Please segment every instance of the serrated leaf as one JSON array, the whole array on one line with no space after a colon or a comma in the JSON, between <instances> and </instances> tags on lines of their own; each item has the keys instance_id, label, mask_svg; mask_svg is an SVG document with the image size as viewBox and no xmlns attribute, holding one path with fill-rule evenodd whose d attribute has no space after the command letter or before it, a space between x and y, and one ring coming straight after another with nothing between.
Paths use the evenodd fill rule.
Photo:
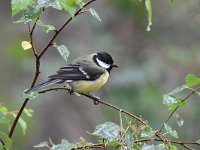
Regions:
<instances>
[{"instance_id":1,"label":"serrated leaf","mask_svg":"<svg viewBox=\"0 0 200 150\"><path fill-rule=\"evenodd\" d=\"M20 12L27 9L28 7L32 5L32 0L12 0L11 3L12 11L12 15L13 17Z\"/></svg>"},{"instance_id":2,"label":"serrated leaf","mask_svg":"<svg viewBox=\"0 0 200 150\"><path fill-rule=\"evenodd\" d=\"M91 15L99 21L101 22L101 20L98 14L95 9L91 8L90 7L89 11Z\"/></svg>"},{"instance_id":3,"label":"serrated leaf","mask_svg":"<svg viewBox=\"0 0 200 150\"><path fill-rule=\"evenodd\" d=\"M65 59L66 62L70 53L68 49L65 45L60 45L54 44L54 47L56 47L61 56Z\"/></svg>"},{"instance_id":4,"label":"serrated leaf","mask_svg":"<svg viewBox=\"0 0 200 150\"><path fill-rule=\"evenodd\" d=\"M23 94L24 99L25 98L34 99L38 97L39 95L37 91L32 91L28 93L24 93L28 90L25 90Z\"/></svg>"},{"instance_id":5,"label":"serrated leaf","mask_svg":"<svg viewBox=\"0 0 200 150\"><path fill-rule=\"evenodd\" d=\"M49 31L56 30L54 26L50 25L46 25L40 20L39 19L36 23L37 25L43 27L43 29L44 29L47 34Z\"/></svg>"},{"instance_id":6,"label":"serrated leaf","mask_svg":"<svg viewBox=\"0 0 200 150\"><path fill-rule=\"evenodd\" d=\"M21 44L22 48L25 50L31 49L32 47L31 43L28 41L22 41Z\"/></svg>"},{"instance_id":7,"label":"serrated leaf","mask_svg":"<svg viewBox=\"0 0 200 150\"><path fill-rule=\"evenodd\" d=\"M40 8L41 7L47 7L56 0L37 0L37 2Z\"/></svg>"},{"instance_id":8,"label":"serrated leaf","mask_svg":"<svg viewBox=\"0 0 200 150\"><path fill-rule=\"evenodd\" d=\"M196 76L192 74L188 74L185 78L186 85L189 87L193 87L199 85L200 85L200 78L199 78Z\"/></svg>"},{"instance_id":9,"label":"serrated leaf","mask_svg":"<svg viewBox=\"0 0 200 150\"><path fill-rule=\"evenodd\" d=\"M24 15L18 20L13 22L16 23L25 23L25 24L32 21L36 20L42 13L43 12L42 8L41 8L34 6L29 6L31 7L27 7L29 8L25 10Z\"/></svg>"},{"instance_id":10,"label":"serrated leaf","mask_svg":"<svg viewBox=\"0 0 200 150\"><path fill-rule=\"evenodd\" d=\"M61 144L55 145L54 144L52 148L51 146L51 150L72 150L70 149L75 148L73 143L71 143L64 139L62 139Z\"/></svg>"},{"instance_id":11,"label":"serrated leaf","mask_svg":"<svg viewBox=\"0 0 200 150\"><path fill-rule=\"evenodd\" d=\"M176 112L175 116L178 126L181 127L183 125L184 121Z\"/></svg>"},{"instance_id":12,"label":"serrated leaf","mask_svg":"<svg viewBox=\"0 0 200 150\"><path fill-rule=\"evenodd\" d=\"M5 145L4 147L0 142L0 149L5 150L3 149L9 150L10 150L10 149L12 145L12 139L9 138L7 134L1 131L0 132L0 139L3 140L3 141Z\"/></svg>"},{"instance_id":13,"label":"serrated leaf","mask_svg":"<svg viewBox=\"0 0 200 150\"><path fill-rule=\"evenodd\" d=\"M145 4L148 15L148 22L147 31L150 31L151 30L150 26L151 28L152 22L152 11L151 0L145 0Z\"/></svg>"},{"instance_id":14,"label":"serrated leaf","mask_svg":"<svg viewBox=\"0 0 200 150\"><path fill-rule=\"evenodd\" d=\"M167 106L169 110L173 110L177 107L183 107L187 102L188 101L184 101L182 98L171 95L166 94L164 95L163 96L163 104L167 105Z\"/></svg>"},{"instance_id":15,"label":"serrated leaf","mask_svg":"<svg viewBox=\"0 0 200 150\"><path fill-rule=\"evenodd\" d=\"M24 112L28 117L32 117L34 111L32 109L28 109L26 108L25 107Z\"/></svg>"},{"instance_id":16,"label":"serrated leaf","mask_svg":"<svg viewBox=\"0 0 200 150\"><path fill-rule=\"evenodd\" d=\"M41 148L45 147L49 148L49 143L46 141L40 143L39 144L34 146L34 148Z\"/></svg>"},{"instance_id":17,"label":"serrated leaf","mask_svg":"<svg viewBox=\"0 0 200 150\"><path fill-rule=\"evenodd\" d=\"M60 0L55 0L55 1L49 4L49 6L50 6L55 9L62 10L62 8L60 4Z\"/></svg>"},{"instance_id":18,"label":"serrated leaf","mask_svg":"<svg viewBox=\"0 0 200 150\"><path fill-rule=\"evenodd\" d=\"M172 136L175 138L178 138L177 132L174 130L173 130L171 126L170 126L166 123L164 123L165 130Z\"/></svg>"},{"instance_id":19,"label":"serrated leaf","mask_svg":"<svg viewBox=\"0 0 200 150\"><path fill-rule=\"evenodd\" d=\"M151 127L147 126L142 130L141 135L141 137L144 138L150 138L154 136L155 135L155 131L153 131Z\"/></svg>"},{"instance_id":20,"label":"serrated leaf","mask_svg":"<svg viewBox=\"0 0 200 150\"><path fill-rule=\"evenodd\" d=\"M98 125L94 131L93 134L101 138L107 139L109 142L112 141L117 141L119 138L120 126L112 122L105 122L105 123Z\"/></svg>"}]
</instances>

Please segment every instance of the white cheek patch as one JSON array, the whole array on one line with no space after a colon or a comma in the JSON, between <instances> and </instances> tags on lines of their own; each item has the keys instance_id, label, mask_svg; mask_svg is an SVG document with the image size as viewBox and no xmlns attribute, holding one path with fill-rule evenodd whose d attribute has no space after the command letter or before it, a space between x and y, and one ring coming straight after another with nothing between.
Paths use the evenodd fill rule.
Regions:
<instances>
[{"instance_id":1,"label":"white cheek patch","mask_svg":"<svg viewBox=\"0 0 200 150\"><path fill-rule=\"evenodd\" d=\"M96 57L97 62L99 65L100 66L106 69L108 69L111 65L108 64L102 61L97 58Z\"/></svg>"}]
</instances>

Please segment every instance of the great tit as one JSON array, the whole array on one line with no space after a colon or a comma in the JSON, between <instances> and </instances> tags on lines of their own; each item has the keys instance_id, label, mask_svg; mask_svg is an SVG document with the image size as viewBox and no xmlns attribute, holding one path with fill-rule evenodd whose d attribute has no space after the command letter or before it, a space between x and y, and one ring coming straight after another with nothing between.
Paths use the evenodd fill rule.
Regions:
<instances>
[{"instance_id":1,"label":"great tit","mask_svg":"<svg viewBox=\"0 0 200 150\"><path fill-rule=\"evenodd\" d=\"M80 57L75 59L72 64L69 64L59 69L56 74L54 74L48 77L50 79L49 80L34 87L29 89L30 90L25 91L25 93L28 93L32 91L36 91L42 88L52 85L57 84L61 84L66 83L71 87L71 91L72 91L85 94L90 94L90 93L98 91L107 81L109 77L110 71L111 71L113 67L118 67L118 66L114 64L113 57L112 59L111 55L106 52L97 52L99 53L95 53Z\"/></svg>"}]
</instances>

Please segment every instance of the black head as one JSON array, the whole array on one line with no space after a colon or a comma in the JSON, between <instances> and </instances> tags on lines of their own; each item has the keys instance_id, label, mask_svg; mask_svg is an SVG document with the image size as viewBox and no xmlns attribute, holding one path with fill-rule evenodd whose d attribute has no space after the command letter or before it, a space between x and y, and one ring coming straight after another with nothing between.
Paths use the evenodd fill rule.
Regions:
<instances>
[{"instance_id":1,"label":"black head","mask_svg":"<svg viewBox=\"0 0 200 150\"><path fill-rule=\"evenodd\" d=\"M109 73L113 67L118 67L118 66L114 64L113 57L112 59L111 55L106 52L100 52L96 53L96 55L94 55L93 59L95 63L99 66L105 68Z\"/></svg>"}]
</instances>

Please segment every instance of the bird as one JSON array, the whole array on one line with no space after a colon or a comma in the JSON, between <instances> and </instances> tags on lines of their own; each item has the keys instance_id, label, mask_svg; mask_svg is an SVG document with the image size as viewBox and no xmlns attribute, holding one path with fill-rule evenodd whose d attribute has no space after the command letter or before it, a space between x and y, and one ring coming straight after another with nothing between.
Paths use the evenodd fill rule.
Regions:
<instances>
[{"instance_id":1,"label":"bird","mask_svg":"<svg viewBox=\"0 0 200 150\"><path fill-rule=\"evenodd\" d=\"M37 91L48 86L58 84L66 84L70 86L70 94L72 94L75 92L91 97L93 97L94 103L96 104L96 102L101 99L97 97L92 94L91 93L95 92L101 89L105 84L108 81L111 70L115 67L119 67L114 63L114 61L112 57L109 53L105 52L98 52L76 58L72 63L60 68L56 73L48 77L49 78L47 81L33 87L25 91L26 94L35 91Z\"/></svg>"}]
</instances>

